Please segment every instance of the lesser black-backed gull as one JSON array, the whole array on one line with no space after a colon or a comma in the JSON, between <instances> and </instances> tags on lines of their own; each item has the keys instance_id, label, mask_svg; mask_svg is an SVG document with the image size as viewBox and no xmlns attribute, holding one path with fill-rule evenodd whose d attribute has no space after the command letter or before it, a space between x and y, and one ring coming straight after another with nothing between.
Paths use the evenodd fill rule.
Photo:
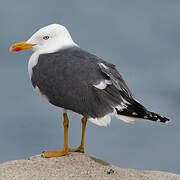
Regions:
<instances>
[{"instance_id":1,"label":"lesser black-backed gull","mask_svg":"<svg viewBox=\"0 0 180 180\"><path fill-rule=\"evenodd\" d=\"M34 89L38 93L47 99L50 103L63 109L63 115L64 119L63 123L64 127L64 145L62 150L52 151L46 151L43 153L43 157L56 157L68 154L69 151L73 151L84 152L84 140L86 124L87 120L101 126L107 126L111 120L111 116L115 116L120 119L126 122L133 123L137 119L142 119L155 121L159 121L165 123L169 122L169 119L158 114L149 111L134 98L122 77L116 69L115 65L111 64L96 56L80 48L72 39L68 31L64 26L57 24L52 24L39 30L27 41L15 44L11 46L10 51L15 52L26 49L32 49L34 52L30 58L28 66L29 75ZM82 133L80 146L76 149L70 149L68 146L68 126L69 122L67 114L68 110L75 112L82 115Z\"/></svg>"}]
</instances>

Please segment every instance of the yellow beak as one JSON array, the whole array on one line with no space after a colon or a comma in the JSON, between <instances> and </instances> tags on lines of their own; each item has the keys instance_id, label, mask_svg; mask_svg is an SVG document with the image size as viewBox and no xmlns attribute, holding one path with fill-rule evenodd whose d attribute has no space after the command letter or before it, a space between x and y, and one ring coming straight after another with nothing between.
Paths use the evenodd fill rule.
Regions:
<instances>
[{"instance_id":1,"label":"yellow beak","mask_svg":"<svg viewBox=\"0 0 180 180\"><path fill-rule=\"evenodd\" d=\"M30 44L26 43L27 41L24 42L16 43L11 46L9 50L11 52L16 52L26 49L33 49L31 48L37 44Z\"/></svg>"}]
</instances>

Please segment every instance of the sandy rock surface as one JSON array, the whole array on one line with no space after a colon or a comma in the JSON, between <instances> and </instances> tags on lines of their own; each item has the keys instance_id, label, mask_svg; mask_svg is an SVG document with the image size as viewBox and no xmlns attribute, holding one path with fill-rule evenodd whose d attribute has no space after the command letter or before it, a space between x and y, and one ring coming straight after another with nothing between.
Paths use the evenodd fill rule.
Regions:
<instances>
[{"instance_id":1,"label":"sandy rock surface","mask_svg":"<svg viewBox=\"0 0 180 180\"><path fill-rule=\"evenodd\" d=\"M130 169L123 169L112 165L94 157L79 153L70 153L70 155L57 158L51 158L47 159L43 158L39 155L31 157L27 160L19 160L11 161L0 164L0 180L180 180L180 175L165 172L151 171L141 171Z\"/></svg>"}]
</instances>

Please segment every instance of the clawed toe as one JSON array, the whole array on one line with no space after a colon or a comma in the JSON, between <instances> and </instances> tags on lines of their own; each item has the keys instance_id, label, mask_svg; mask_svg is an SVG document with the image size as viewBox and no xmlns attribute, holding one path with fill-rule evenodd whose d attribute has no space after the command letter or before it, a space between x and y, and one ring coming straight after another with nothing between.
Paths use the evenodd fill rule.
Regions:
<instances>
[{"instance_id":1,"label":"clawed toe","mask_svg":"<svg viewBox=\"0 0 180 180\"><path fill-rule=\"evenodd\" d=\"M57 150L55 151L44 151L42 155L42 157L47 158L55 157L59 157L64 156L68 154L68 151L62 150Z\"/></svg>"},{"instance_id":2,"label":"clawed toe","mask_svg":"<svg viewBox=\"0 0 180 180\"><path fill-rule=\"evenodd\" d=\"M74 149L69 149L69 152L79 152L84 153L84 148L79 147Z\"/></svg>"}]
</instances>

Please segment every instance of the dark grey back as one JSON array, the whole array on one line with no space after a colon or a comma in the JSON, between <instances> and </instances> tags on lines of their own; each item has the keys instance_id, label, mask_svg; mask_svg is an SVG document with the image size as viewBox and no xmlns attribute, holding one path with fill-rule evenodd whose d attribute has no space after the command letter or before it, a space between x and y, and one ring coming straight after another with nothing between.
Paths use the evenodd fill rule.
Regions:
<instances>
[{"instance_id":1,"label":"dark grey back","mask_svg":"<svg viewBox=\"0 0 180 180\"><path fill-rule=\"evenodd\" d=\"M120 103L121 99L119 91L116 87L112 85L106 88L106 90L99 90L92 85L96 84L105 79L110 79L110 77L101 71L101 69L97 63L103 62L110 68L115 68L115 66L111 64L104 61L98 57L87 52L77 47L73 47L71 48L65 49L54 53L44 54L40 55L37 65L32 68L33 72L31 80L34 87L37 86L44 95L46 95L51 103L57 106L71 110L81 114L87 117L101 117L104 115L113 111L112 105L116 105Z\"/></svg>"}]
</instances>

